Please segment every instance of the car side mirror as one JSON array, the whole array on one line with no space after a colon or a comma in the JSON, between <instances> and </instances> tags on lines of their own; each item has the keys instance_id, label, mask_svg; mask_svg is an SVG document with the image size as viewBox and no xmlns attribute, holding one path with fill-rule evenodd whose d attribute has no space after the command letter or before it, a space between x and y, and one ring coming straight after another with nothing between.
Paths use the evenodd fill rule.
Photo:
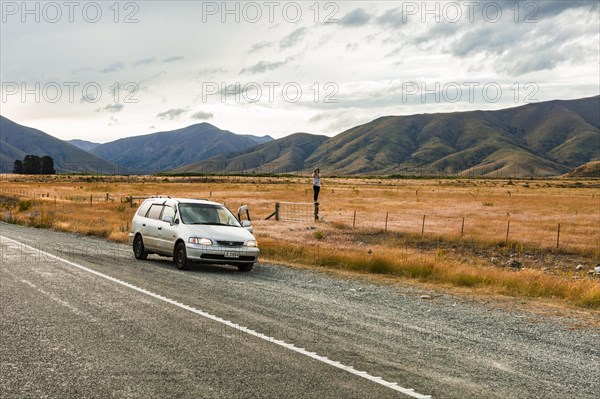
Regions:
<instances>
[{"instance_id":1,"label":"car side mirror","mask_svg":"<svg viewBox=\"0 0 600 399\"><path fill-rule=\"evenodd\" d=\"M173 223L173 217L171 216L164 216L162 219L162 221L169 223L172 225Z\"/></svg>"},{"instance_id":2,"label":"car side mirror","mask_svg":"<svg viewBox=\"0 0 600 399\"><path fill-rule=\"evenodd\" d=\"M253 228L252 223L248 220L244 220L242 223L242 227L243 227L251 233L253 232Z\"/></svg>"}]
</instances>

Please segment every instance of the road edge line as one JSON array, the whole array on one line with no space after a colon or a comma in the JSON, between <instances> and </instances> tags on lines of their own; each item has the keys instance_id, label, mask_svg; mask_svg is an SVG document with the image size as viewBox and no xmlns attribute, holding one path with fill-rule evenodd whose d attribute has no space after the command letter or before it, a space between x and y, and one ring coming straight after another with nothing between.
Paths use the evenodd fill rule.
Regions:
<instances>
[{"instance_id":1,"label":"road edge line","mask_svg":"<svg viewBox=\"0 0 600 399\"><path fill-rule=\"evenodd\" d=\"M400 387L397 383L387 381L380 377L374 376L364 371L360 371L336 361L286 342L266 335L204 311L182 303L116 278L102 273L79 264L41 250L10 238L0 235L0 239L8 241L37 252L42 253L46 256L54 259L112 282L157 299L211 320L271 343L303 355L347 372L354 375L368 380L411 397L419 399L432 399L432 396L420 394L409 388Z\"/></svg>"}]
</instances>

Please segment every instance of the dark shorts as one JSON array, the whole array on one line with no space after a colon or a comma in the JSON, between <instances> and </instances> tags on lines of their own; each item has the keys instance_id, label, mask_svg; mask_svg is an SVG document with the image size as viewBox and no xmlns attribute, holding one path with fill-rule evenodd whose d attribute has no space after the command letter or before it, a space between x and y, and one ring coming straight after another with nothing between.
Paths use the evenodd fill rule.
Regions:
<instances>
[{"instance_id":1,"label":"dark shorts","mask_svg":"<svg viewBox=\"0 0 600 399\"><path fill-rule=\"evenodd\" d=\"M320 191L320 186L313 186L314 194L314 202L317 202L319 193Z\"/></svg>"}]
</instances>

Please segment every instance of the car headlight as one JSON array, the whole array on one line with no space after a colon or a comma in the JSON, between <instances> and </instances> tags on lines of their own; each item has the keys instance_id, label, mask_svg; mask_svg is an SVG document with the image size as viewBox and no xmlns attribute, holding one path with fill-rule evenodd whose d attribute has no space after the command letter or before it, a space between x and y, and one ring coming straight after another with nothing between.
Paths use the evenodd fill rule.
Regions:
<instances>
[{"instance_id":1,"label":"car headlight","mask_svg":"<svg viewBox=\"0 0 600 399\"><path fill-rule=\"evenodd\" d=\"M213 245L213 241L210 239L206 238L190 237L188 240L189 243L202 245L207 246Z\"/></svg>"},{"instance_id":2,"label":"car headlight","mask_svg":"<svg viewBox=\"0 0 600 399\"><path fill-rule=\"evenodd\" d=\"M248 247L257 247L257 241L255 240L250 240L248 241L244 244L244 245Z\"/></svg>"}]
</instances>

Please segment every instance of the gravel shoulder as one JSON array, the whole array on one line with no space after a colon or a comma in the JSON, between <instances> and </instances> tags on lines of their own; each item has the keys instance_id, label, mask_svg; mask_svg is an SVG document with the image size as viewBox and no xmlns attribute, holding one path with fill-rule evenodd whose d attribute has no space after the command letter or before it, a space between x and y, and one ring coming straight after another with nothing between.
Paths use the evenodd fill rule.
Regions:
<instances>
[{"instance_id":1,"label":"gravel shoulder","mask_svg":"<svg viewBox=\"0 0 600 399\"><path fill-rule=\"evenodd\" d=\"M261 332L435 398L594 398L600 390L600 331L595 323L569 315L553 315L475 301L460 295L431 293L432 299L420 298L427 290L422 287L402 284L384 285L369 280L277 265L259 264L251 273L239 273L236 268L196 265L188 271L178 271L169 259L152 256L146 261L135 261L130 247L100 239L0 223L0 235L18 241ZM64 388L53 394L77 392L82 397L341 397L350 398L405 396L284 350L195 316L85 275L51 258L25 252L2 241L0 292L2 339L0 345L0 397L30 396L42 398L50 385ZM600 321L598 312L586 314L587 320ZM104 380L99 389L90 388Z\"/></svg>"}]
</instances>

